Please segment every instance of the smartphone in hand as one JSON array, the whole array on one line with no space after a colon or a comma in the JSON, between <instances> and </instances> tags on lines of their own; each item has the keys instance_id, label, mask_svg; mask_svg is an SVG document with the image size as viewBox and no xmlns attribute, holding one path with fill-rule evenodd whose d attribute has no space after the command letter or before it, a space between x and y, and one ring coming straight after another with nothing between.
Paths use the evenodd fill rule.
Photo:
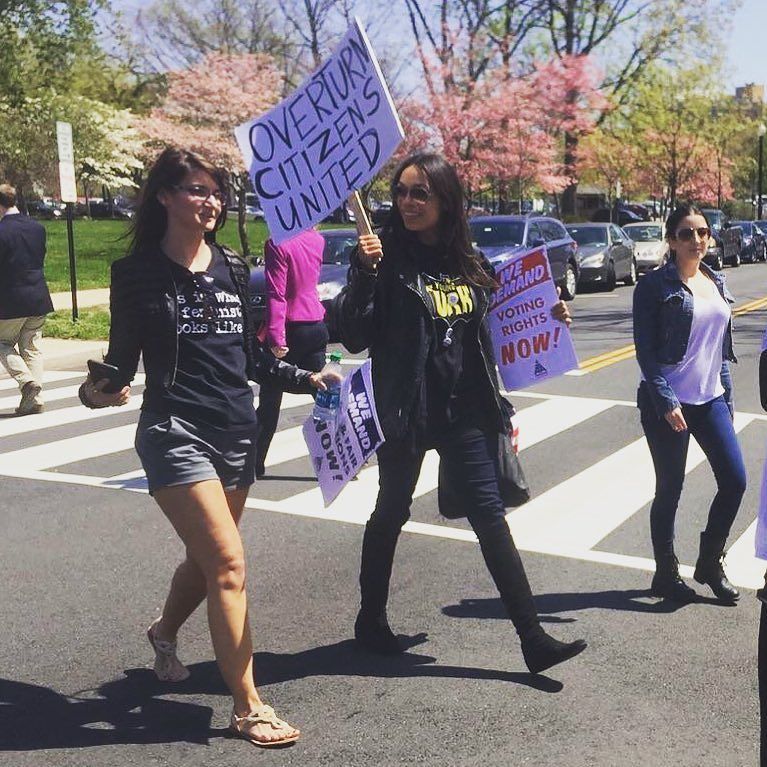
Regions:
<instances>
[{"instance_id":1,"label":"smartphone in hand","mask_svg":"<svg viewBox=\"0 0 767 767\"><path fill-rule=\"evenodd\" d=\"M88 360L87 364L91 380L95 383L103 379L108 379L109 383L101 390L105 393L116 393L125 386L128 382L118 368L112 365L102 362L94 360Z\"/></svg>"}]
</instances>

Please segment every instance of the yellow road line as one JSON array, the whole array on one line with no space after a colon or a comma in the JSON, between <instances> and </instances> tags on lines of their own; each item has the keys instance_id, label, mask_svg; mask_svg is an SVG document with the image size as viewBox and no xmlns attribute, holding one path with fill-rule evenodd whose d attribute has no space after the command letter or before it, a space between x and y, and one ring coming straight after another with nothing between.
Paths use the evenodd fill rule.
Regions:
<instances>
[{"instance_id":1,"label":"yellow road line","mask_svg":"<svg viewBox=\"0 0 767 767\"><path fill-rule=\"evenodd\" d=\"M579 369L587 373L596 371L611 365L634 357L635 353L635 346L632 344L611 351L600 354L582 361L579 365ZM752 300L736 308L732 312L733 316L738 316L767 307L767 297Z\"/></svg>"}]
</instances>

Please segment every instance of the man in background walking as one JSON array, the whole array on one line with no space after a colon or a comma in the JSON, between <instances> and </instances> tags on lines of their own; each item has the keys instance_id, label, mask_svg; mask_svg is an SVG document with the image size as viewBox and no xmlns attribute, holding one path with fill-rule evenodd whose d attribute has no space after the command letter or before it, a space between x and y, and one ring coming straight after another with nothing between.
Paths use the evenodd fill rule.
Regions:
<instances>
[{"instance_id":1,"label":"man in background walking","mask_svg":"<svg viewBox=\"0 0 767 767\"><path fill-rule=\"evenodd\" d=\"M37 344L42 336L42 327L47 313L54 311L43 270L46 247L46 232L41 224L20 213L16 205L16 189L4 184L0 186L0 361L21 389L21 401L15 412L20 415L39 413L43 408L42 395L43 359Z\"/></svg>"}]
</instances>

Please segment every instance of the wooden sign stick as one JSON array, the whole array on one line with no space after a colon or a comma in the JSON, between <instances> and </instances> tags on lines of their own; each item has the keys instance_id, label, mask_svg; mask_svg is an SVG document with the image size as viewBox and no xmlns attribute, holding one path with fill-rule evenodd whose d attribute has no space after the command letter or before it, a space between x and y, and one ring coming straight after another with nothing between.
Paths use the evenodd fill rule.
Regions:
<instances>
[{"instance_id":1,"label":"wooden sign stick","mask_svg":"<svg viewBox=\"0 0 767 767\"><path fill-rule=\"evenodd\" d=\"M354 213L358 235L365 235L373 233L372 227L363 205L359 192L355 190L349 196L347 200L348 203Z\"/></svg>"}]
</instances>

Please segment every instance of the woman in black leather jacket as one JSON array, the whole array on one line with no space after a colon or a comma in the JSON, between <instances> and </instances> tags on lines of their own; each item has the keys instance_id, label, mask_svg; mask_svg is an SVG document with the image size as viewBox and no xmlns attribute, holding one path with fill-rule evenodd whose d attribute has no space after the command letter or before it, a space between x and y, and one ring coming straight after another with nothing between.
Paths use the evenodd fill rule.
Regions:
<instances>
[{"instance_id":1,"label":"woman in black leather jacket","mask_svg":"<svg viewBox=\"0 0 767 767\"><path fill-rule=\"evenodd\" d=\"M523 655L529 669L536 673L579 654L587 645L581 640L565 644L547 635L540 625L525 571L509 530L499 490L496 459L498 434L505 428L493 353L486 321L488 294L496 285L484 262L472 251L461 185L454 169L440 155L419 153L404 160L392 180L393 210L380 238L376 235L361 236L359 251L349 273L348 284L334 302L333 317L345 346L353 353L369 347L377 411L387 440L378 452L380 486L378 498L364 534L360 577L361 607L355 625L355 638L364 648L387 655L402 652L404 648L389 626L386 611L394 553L401 528L409 517L412 497L426 449L436 448L466 506L466 515L477 536L485 561L521 640ZM563 302L554 313L560 320L570 320Z\"/></svg>"},{"instance_id":2,"label":"woman in black leather jacket","mask_svg":"<svg viewBox=\"0 0 767 767\"><path fill-rule=\"evenodd\" d=\"M126 404L141 353L147 381L135 443L148 479L149 490L185 545L187 558L176 568L162 614L148 629L148 639L155 652L155 671L160 680L178 682L190 675L176 655L176 633L201 602L207 598L208 619L218 665L235 702L229 726L234 733L262 747L295 742L300 732L276 716L273 709L262 702L254 684L251 637L247 617L243 547L238 528L254 473L255 410L248 379L279 378L284 386L300 392L324 387L321 376L288 365L263 352L255 341L249 309L247 265L237 256L217 246L212 238L225 221L226 175L189 151L169 147L161 154L149 173L136 214L129 256L114 263L112 271L110 344L104 361L117 367L126 386L111 395L102 391L108 382L86 379L80 391L82 402L92 408Z\"/></svg>"}]
</instances>

